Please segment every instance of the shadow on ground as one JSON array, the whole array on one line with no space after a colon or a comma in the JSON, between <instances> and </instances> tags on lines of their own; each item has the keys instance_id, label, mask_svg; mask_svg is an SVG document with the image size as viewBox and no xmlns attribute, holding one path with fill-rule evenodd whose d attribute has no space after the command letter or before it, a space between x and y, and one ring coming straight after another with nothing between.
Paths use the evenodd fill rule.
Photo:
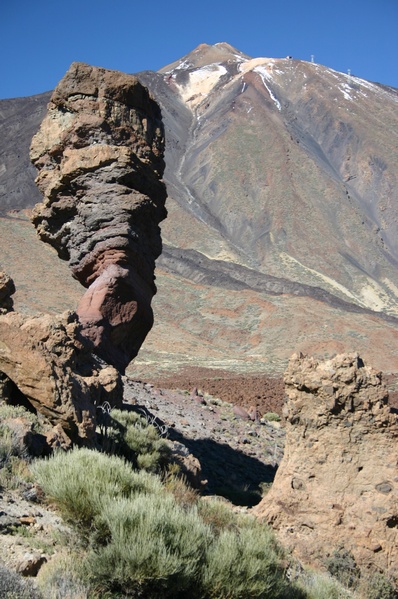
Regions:
<instances>
[{"instance_id":1,"label":"shadow on ground","mask_svg":"<svg viewBox=\"0 0 398 599\"><path fill-rule=\"evenodd\" d=\"M176 441L184 445L194 457L198 459L201 465L203 480L207 481L203 488L203 494L223 496L234 504L249 507L258 504L264 493L264 489L272 483L277 469L276 465L268 464L235 449L224 443L220 443L210 438L190 439L175 429L169 427L167 437L172 441ZM141 414L145 413L151 421L156 420L156 426L161 429L165 423L143 406L136 405L127 407Z\"/></svg>"}]
</instances>

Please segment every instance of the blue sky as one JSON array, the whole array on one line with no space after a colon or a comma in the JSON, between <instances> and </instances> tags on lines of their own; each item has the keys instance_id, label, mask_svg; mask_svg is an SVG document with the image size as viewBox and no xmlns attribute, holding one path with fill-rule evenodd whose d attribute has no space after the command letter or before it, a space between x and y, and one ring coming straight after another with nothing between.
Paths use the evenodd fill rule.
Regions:
<instances>
[{"instance_id":1,"label":"blue sky","mask_svg":"<svg viewBox=\"0 0 398 599\"><path fill-rule=\"evenodd\" d=\"M284 57L289 54L298 59L310 60L313 54L316 62L345 73L350 68L352 75L398 87L398 0L331 0L327 2L287 0L250 0L239 2L235 0L99 0L0 0L0 43L1 59L0 98L27 96L53 89L74 60L132 73L147 69L156 70L185 55L201 43L227 42L252 57Z\"/></svg>"}]
</instances>

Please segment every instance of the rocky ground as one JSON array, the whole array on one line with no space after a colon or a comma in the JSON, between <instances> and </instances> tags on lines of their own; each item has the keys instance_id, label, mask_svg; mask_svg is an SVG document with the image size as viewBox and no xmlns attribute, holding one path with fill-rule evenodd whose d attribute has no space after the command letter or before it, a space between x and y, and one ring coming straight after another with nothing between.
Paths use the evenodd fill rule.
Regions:
<instances>
[{"instance_id":1,"label":"rocky ground","mask_svg":"<svg viewBox=\"0 0 398 599\"><path fill-rule=\"evenodd\" d=\"M158 427L162 435L170 441L176 451L195 464L201 463L195 482L203 494L223 496L237 505L250 506L258 503L272 481L282 456L285 435L283 423L263 418L265 412L280 411L282 394L277 402L275 390L280 383L269 383L271 401L267 403L265 390L261 393L259 380L253 378L253 388L259 389L257 401L247 402L242 380L236 378L236 386L230 385L230 397L236 399L236 403L225 401L228 394L221 392L221 378L214 382L214 394L210 394L212 378L205 379L203 371L200 377L192 373L188 381L178 377L168 388L126 377L124 381L125 404L146 415L147 419ZM35 487L29 484L14 490L0 490L0 561L17 571L33 572L44 560L48 560L57 550L59 536L68 532L59 516L43 503ZM249 414L251 405L257 405L257 412Z\"/></svg>"},{"instance_id":2,"label":"rocky ground","mask_svg":"<svg viewBox=\"0 0 398 599\"><path fill-rule=\"evenodd\" d=\"M283 453L285 434L284 422L271 419L281 414L284 398L282 378L255 376L240 376L225 372L202 369L191 369L177 375L150 383L136 380L130 377L124 378L125 403L146 416L182 455L189 456L200 463L200 470L196 481L202 493L210 495L221 495L238 505L249 506L257 504L272 482ZM52 554L57 551L57 538L67 530L59 517L47 506L41 502L36 489L28 485L21 489L0 491L0 560L15 569L30 569L43 559L50 559ZM390 404L398 408L395 377L385 377L390 390Z\"/></svg>"}]
</instances>

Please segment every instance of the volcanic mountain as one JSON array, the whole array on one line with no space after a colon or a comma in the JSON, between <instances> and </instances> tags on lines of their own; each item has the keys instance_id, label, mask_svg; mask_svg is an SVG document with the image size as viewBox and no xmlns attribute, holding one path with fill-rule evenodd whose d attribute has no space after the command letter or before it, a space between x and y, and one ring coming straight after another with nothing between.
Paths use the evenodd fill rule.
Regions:
<instances>
[{"instance_id":1,"label":"volcanic mountain","mask_svg":"<svg viewBox=\"0 0 398 599\"><path fill-rule=\"evenodd\" d=\"M155 325L133 366L133 372L148 377L189 365L246 372L280 372L293 352L302 351L326 357L342 351L357 351L375 366L391 372L398 371L398 144L398 90L312 63L288 58L250 58L224 42L210 46L203 44L179 60L157 72L145 71L137 75L161 106L166 135L167 218L162 225L163 252L157 263L157 294L154 301ZM27 165L30 140L44 115L49 94L29 98L1 101L0 184L1 234L0 265L16 282L15 307L19 310L74 308L81 291L65 265L38 240L24 213L39 199L34 184L34 168Z\"/></svg>"}]
</instances>

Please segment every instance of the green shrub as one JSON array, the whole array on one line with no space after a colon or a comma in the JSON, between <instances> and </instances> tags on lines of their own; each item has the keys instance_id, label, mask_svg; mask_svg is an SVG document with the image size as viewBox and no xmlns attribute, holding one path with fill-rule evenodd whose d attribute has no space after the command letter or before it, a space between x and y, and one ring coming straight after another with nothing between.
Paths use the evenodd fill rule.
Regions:
<instances>
[{"instance_id":1,"label":"green shrub","mask_svg":"<svg viewBox=\"0 0 398 599\"><path fill-rule=\"evenodd\" d=\"M284 577L284 572L281 565L281 555L272 533L267 527L257 524L236 532L231 530L224 530L208 549L207 562L204 572L204 585L206 596L212 599L274 599L290 597L304 597L303 593L296 589L295 594L291 594L293 589Z\"/></svg>"},{"instance_id":2,"label":"green shrub","mask_svg":"<svg viewBox=\"0 0 398 599\"><path fill-rule=\"evenodd\" d=\"M299 587L305 592L308 599L349 599L353 597L352 593L346 589L335 579L328 574L317 572L307 572L302 573L298 581Z\"/></svg>"},{"instance_id":3,"label":"green shrub","mask_svg":"<svg viewBox=\"0 0 398 599\"><path fill-rule=\"evenodd\" d=\"M333 555L328 558L325 562L328 572L344 585L348 588L356 588L360 577L360 571L351 552L343 548L334 551Z\"/></svg>"},{"instance_id":4,"label":"green shrub","mask_svg":"<svg viewBox=\"0 0 398 599\"><path fill-rule=\"evenodd\" d=\"M113 409L110 414L107 421L106 434L100 435L100 445L106 452L122 456L129 460L135 467L155 473L160 473L167 465L170 455L170 449L166 441L160 437L159 433L156 427L151 424L142 416L132 411Z\"/></svg>"},{"instance_id":5,"label":"green shrub","mask_svg":"<svg viewBox=\"0 0 398 599\"><path fill-rule=\"evenodd\" d=\"M186 511L178 505L170 495L162 495L139 495L133 498L108 501L96 522L97 527L102 528L103 539L107 535L108 544L101 546L97 544L89 554L85 565L88 578L101 597L104 592L123 592L125 596L156 598L196 597L200 578L200 572L204 562L207 546L210 541L210 530L203 522L194 509Z\"/></svg>"},{"instance_id":6,"label":"green shrub","mask_svg":"<svg viewBox=\"0 0 398 599\"><path fill-rule=\"evenodd\" d=\"M219 502L198 500L177 502L173 494L166 491L159 477L144 471L134 472L129 464L119 457L85 449L76 449L66 453L58 453L48 459L34 462L32 470L44 491L60 509L65 517L74 524L86 547L80 561L90 597L138 597L148 599L214 599L295 598L304 597L303 593L286 581L281 563L283 556L270 530L250 516L236 514ZM59 570L55 569L49 588L67 589L68 567L60 565ZM78 571L76 582L78 590L81 582L81 575Z\"/></svg>"},{"instance_id":7,"label":"green shrub","mask_svg":"<svg viewBox=\"0 0 398 599\"><path fill-rule=\"evenodd\" d=\"M266 412L268 413L264 414L263 418L270 422L280 422L281 420L280 416L276 413L272 412Z\"/></svg>"},{"instance_id":8,"label":"green shrub","mask_svg":"<svg viewBox=\"0 0 398 599\"><path fill-rule=\"evenodd\" d=\"M27 466L27 450L22 440L12 429L8 427L6 423L0 423L0 488L14 489L18 487L22 481L27 481L29 478L29 472Z\"/></svg>"},{"instance_id":9,"label":"green shrub","mask_svg":"<svg viewBox=\"0 0 398 599\"><path fill-rule=\"evenodd\" d=\"M37 579L37 583L45 599L87 599L89 595L89 589L83 580L80 566L82 557L72 553L67 554L59 553L51 560L42 566L39 572Z\"/></svg>"},{"instance_id":10,"label":"green shrub","mask_svg":"<svg viewBox=\"0 0 398 599\"><path fill-rule=\"evenodd\" d=\"M94 519L102 510L104 501L111 497L129 497L136 493L156 493L162 491L162 486L159 478L146 472L134 472L129 464L119 457L111 456L88 449L75 449L66 453L60 452L47 459L35 461L31 468L45 494L56 503L61 512L67 520L79 526L89 529Z\"/></svg>"},{"instance_id":11,"label":"green shrub","mask_svg":"<svg viewBox=\"0 0 398 599\"><path fill-rule=\"evenodd\" d=\"M198 504L198 510L201 517L211 528L214 534L218 535L225 530L239 530L239 528L247 527L251 527L254 522L256 522L252 516L234 513L230 506L220 499L201 499Z\"/></svg>"},{"instance_id":12,"label":"green shrub","mask_svg":"<svg viewBox=\"0 0 398 599\"><path fill-rule=\"evenodd\" d=\"M360 590L364 589L363 594L368 599L395 599L398 595L398 591L390 579L384 573L375 572L374 574L367 576L361 585Z\"/></svg>"}]
</instances>

